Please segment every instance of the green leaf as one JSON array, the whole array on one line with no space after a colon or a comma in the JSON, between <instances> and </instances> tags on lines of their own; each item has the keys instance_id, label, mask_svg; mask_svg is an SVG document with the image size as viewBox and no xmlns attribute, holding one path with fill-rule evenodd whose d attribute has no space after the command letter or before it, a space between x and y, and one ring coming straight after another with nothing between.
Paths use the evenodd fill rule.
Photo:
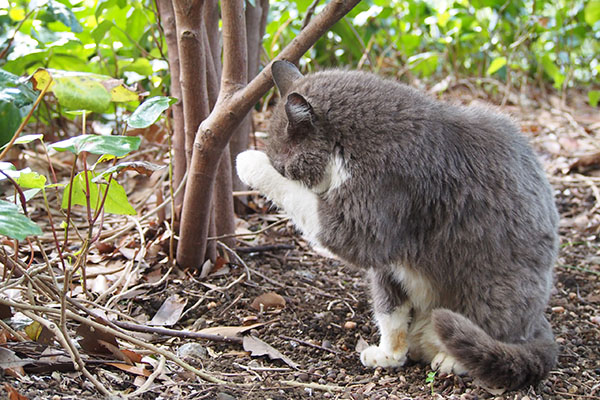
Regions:
<instances>
[{"instance_id":1,"label":"green leaf","mask_svg":"<svg viewBox=\"0 0 600 400\"><path fill-rule=\"evenodd\" d=\"M600 100L600 91L594 90L588 92L588 96L589 104L593 107L597 107L598 104Z\"/></svg>"},{"instance_id":2,"label":"green leaf","mask_svg":"<svg viewBox=\"0 0 600 400\"><path fill-rule=\"evenodd\" d=\"M557 89L561 86L564 81L565 77L560 71L560 70L547 53L542 57L541 62L545 72L554 80L554 85Z\"/></svg>"},{"instance_id":3,"label":"green leaf","mask_svg":"<svg viewBox=\"0 0 600 400\"><path fill-rule=\"evenodd\" d=\"M171 105L177 102L177 99L171 97L157 96L148 99L135 110L127 120L128 126L138 129L147 127L155 123L160 116L162 112L166 110Z\"/></svg>"},{"instance_id":4,"label":"green leaf","mask_svg":"<svg viewBox=\"0 0 600 400\"><path fill-rule=\"evenodd\" d=\"M19 82L19 77L16 75L2 69L0 69L0 87L13 86L18 84Z\"/></svg>"},{"instance_id":5,"label":"green leaf","mask_svg":"<svg viewBox=\"0 0 600 400\"><path fill-rule=\"evenodd\" d=\"M16 139L15 144L27 144L31 142L39 139L40 141L42 140L44 135L42 134L31 134L27 135L22 135L18 138Z\"/></svg>"},{"instance_id":6,"label":"green leaf","mask_svg":"<svg viewBox=\"0 0 600 400\"><path fill-rule=\"evenodd\" d=\"M438 54L433 52L425 52L409 57L407 60L410 66L412 71L419 73L426 77L431 75L436 71L438 64Z\"/></svg>"},{"instance_id":7,"label":"green leaf","mask_svg":"<svg viewBox=\"0 0 600 400\"><path fill-rule=\"evenodd\" d=\"M104 212L120 215L135 215L136 212L129 202L124 188L115 181L113 181L109 185L102 183L95 183L91 180L98 175L88 170L87 179L87 183L83 172L76 175L73 180L71 200L71 205L76 205L87 206L86 199L87 186L89 190L90 207L95 210L98 210L107 187L108 186L108 192L104 207ZM61 207L68 208L70 184L65 187Z\"/></svg>"},{"instance_id":8,"label":"green leaf","mask_svg":"<svg viewBox=\"0 0 600 400\"><path fill-rule=\"evenodd\" d=\"M35 172L28 172L24 173L21 173L19 177L16 180L17 184L24 188L31 189L42 189L45 185L46 181L46 177Z\"/></svg>"},{"instance_id":9,"label":"green leaf","mask_svg":"<svg viewBox=\"0 0 600 400\"><path fill-rule=\"evenodd\" d=\"M84 151L97 155L109 154L118 157L122 157L130 152L138 149L141 141L141 137L131 136L110 136L88 135L81 135L69 139L52 144L49 147L59 151L69 151L75 154L79 154Z\"/></svg>"},{"instance_id":10,"label":"green leaf","mask_svg":"<svg viewBox=\"0 0 600 400\"><path fill-rule=\"evenodd\" d=\"M595 25L596 22L600 20L600 0L590 0L585 7L584 12L584 18L587 23L591 26Z\"/></svg>"},{"instance_id":11,"label":"green leaf","mask_svg":"<svg viewBox=\"0 0 600 400\"><path fill-rule=\"evenodd\" d=\"M3 172L10 171L16 171L16 167L12 163L8 162L4 162L0 161L0 170L5 171ZM0 175L0 180L2 177L2 175Z\"/></svg>"},{"instance_id":12,"label":"green leaf","mask_svg":"<svg viewBox=\"0 0 600 400\"><path fill-rule=\"evenodd\" d=\"M9 142L20 125L22 120L22 117L19 108L12 102L5 100L0 95L0 145L3 146Z\"/></svg>"},{"instance_id":13,"label":"green leaf","mask_svg":"<svg viewBox=\"0 0 600 400\"><path fill-rule=\"evenodd\" d=\"M114 26L113 22L108 20L104 20L93 29L90 34L94 40L96 44L100 43L105 36L108 31Z\"/></svg>"},{"instance_id":14,"label":"green leaf","mask_svg":"<svg viewBox=\"0 0 600 400\"><path fill-rule=\"evenodd\" d=\"M42 233L41 229L31 220L24 215L20 213L18 206L8 201L0 200L0 235L4 235L17 240L24 240L27 236L36 235L41 235Z\"/></svg>"},{"instance_id":15,"label":"green leaf","mask_svg":"<svg viewBox=\"0 0 600 400\"><path fill-rule=\"evenodd\" d=\"M48 1L47 12L56 20L60 21L66 26L70 28L72 32L77 33L81 33L83 29L79 22L73 13L69 8L63 4L56 1Z\"/></svg>"},{"instance_id":16,"label":"green leaf","mask_svg":"<svg viewBox=\"0 0 600 400\"><path fill-rule=\"evenodd\" d=\"M487 75L492 75L506 65L507 61L506 57L496 57L491 63L487 70Z\"/></svg>"},{"instance_id":17,"label":"green leaf","mask_svg":"<svg viewBox=\"0 0 600 400\"><path fill-rule=\"evenodd\" d=\"M64 77L62 78L57 78L53 87L53 91L59 102L64 107L78 110L83 109L101 113L105 111L109 107L111 100L110 94L103 85L99 82L90 78L84 77Z\"/></svg>"},{"instance_id":18,"label":"green leaf","mask_svg":"<svg viewBox=\"0 0 600 400\"><path fill-rule=\"evenodd\" d=\"M109 106L111 101L118 102L123 102L137 100L138 97L136 93L123 85L123 81L119 79L115 79L109 76L80 72L76 72L38 68L31 77L32 82L35 89L40 90L50 82L50 86L49 90L53 92L62 106L69 108L79 110L83 109L96 112L104 112Z\"/></svg>"}]
</instances>

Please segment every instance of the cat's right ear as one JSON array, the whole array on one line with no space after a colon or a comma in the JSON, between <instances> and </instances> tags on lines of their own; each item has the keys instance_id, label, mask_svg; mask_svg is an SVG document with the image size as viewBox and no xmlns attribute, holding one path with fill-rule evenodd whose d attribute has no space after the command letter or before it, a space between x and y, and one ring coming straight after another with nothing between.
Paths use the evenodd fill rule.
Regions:
<instances>
[{"instance_id":1,"label":"cat's right ear","mask_svg":"<svg viewBox=\"0 0 600 400\"><path fill-rule=\"evenodd\" d=\"M302 75L296 66L292 63L288 61L284 60L279 60L272 63L271 69L273 80L278 89L280 93L282 98L287 94L293 82L302 77Z\"/></svg>"},{"instance_id":2,"label":"cat's right ear","mask_svg":"<svg viewBox=\"0 0 600 400\"><path fill-rule=\"evenodd\" d=\"M288 133L293 134L302 133L306 133L306 129L312 127L315 120L315 114L313 109L309 102L301 95L295 92L291 92L287 97L285 109L288 120Z\"/></svg>"}]
</instances>

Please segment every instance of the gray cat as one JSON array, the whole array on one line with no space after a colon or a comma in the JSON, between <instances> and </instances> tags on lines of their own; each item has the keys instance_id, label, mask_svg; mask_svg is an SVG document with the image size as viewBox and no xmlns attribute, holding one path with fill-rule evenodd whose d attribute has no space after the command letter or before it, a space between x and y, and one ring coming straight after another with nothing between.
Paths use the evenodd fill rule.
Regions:
<instances>
[{"instance_id":1,"label":"gray cat","mask_svg":"<svg viewBox=\"0 0 600 400\"><path fill-rule=\"evenodd\" d=\"M376 321L381 335L380 344L366 348L359 357L365 366L398 367L409 358L427 362L442 373L469 374L487 386L514 389L539 382L556 363L557 351L550 325L544 315L552 284L552 269L558 246L557 226L558 218L550 186L531 148L509 119L486 108L443 104L409 87L365 73L332 70L303 76L292 63L274 62L271 73L283 99L275 108L270 125L270 139L265 153L251 150L239 154L236 169L242 181L264 194L287 213L309 241L323 247L345 261L369 270Z\"/></svg>"}]
</instances>

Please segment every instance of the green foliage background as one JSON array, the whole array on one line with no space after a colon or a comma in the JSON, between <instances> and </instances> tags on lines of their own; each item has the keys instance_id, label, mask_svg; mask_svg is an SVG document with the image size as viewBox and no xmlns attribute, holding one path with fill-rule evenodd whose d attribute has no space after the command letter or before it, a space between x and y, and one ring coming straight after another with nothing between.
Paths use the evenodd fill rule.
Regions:
<instances>
[{"instance_id":1,"label":"green foliage background","mask_svg":"<svg viewBox=\"0 0 600 400\"><path fill-rule=\"evenodd\" d=\"M366 69L392 76L425 79L431 84L447 77L492 77L512 85L553 85L559 92L574 86L585 87L591 104L595 106L600 96L598 77L600 73L600 0L412 0L400 1L364 0L313 47L301 62L306 71L335 66ZM22 116L35 97L26 83L18 81L18 77L28 75L41 67L106 75L121 79L147 96L168 95L169 75L166 46L153 0L0 0L0 115L7 116L3 121L15 121L17 109ZM312 0L272 1L264 44L263 60L271 59L298 33ZM102 118L115 122L115 132L121 129L123 110L131 111L139 104L134 102L118 106L112 105ZM34 118L47 123L58 115L65 117L60 105L44 102ZM14 123L0 123L0 138L17 129ZM14 105L16 100L24 101L20 108ZM317 14L324 6L324 0L316 9ZM246 7L252 7L253 2L247 0Z\"/></svg>"}]
</instances>

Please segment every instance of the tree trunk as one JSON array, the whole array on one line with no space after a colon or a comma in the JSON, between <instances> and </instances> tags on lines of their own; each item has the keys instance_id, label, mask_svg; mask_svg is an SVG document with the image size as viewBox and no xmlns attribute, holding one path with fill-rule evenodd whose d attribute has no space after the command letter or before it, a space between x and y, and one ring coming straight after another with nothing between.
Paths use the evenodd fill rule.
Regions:
<instances>
[{"instance_id":1,"label":"tree trunk","mask_svg":"<svg viewBox=\"0 0 600 400\"><path fill-rule=\"evenodd\" d=\"M199 127L194 141L181 218L180 240L178 244L177 261L181 266L199 268L206 256L207 239L211 222L211 208L218 164L222 156L226 157L225 150L237 126L244 117L273 84L269 65L247 85L247 50L244 3L240 1L223 1L221 5L223 26L223 65L219 95L214 109ZM286 48L276 58L295 62L336 22L354 7L361 0L332 0ZM181 6L180 0L174 0L174 8L177 19L180 57L184 58L184 38L196 35L194 30L189 25L179 26L180 20L190 22L179 15L186 9L191 14L190 8ZM184 113L186 113L186 82L184 72L190 67L182 59L181 68L182 77L181 84L184 100ZM186 136L188 132L188 117L186 116ZM196 79L200 79L197 72L205 70L196 69ZM186 56L193 55L187 51ZM203 92L197 91L196 96ZM195 4L191 2L185 5Z\"/></svg>"},{"instance_id":2,"label":"tree trunk","mask_svg":"<svg viewBox=\"0 0 600 400\"><path fill-rule=\"evenodd\" d=\"M260 60L262 39L265 31L269 4L268 0L255 1L255 6L246 3L245 19L246 23L246 39L248 59L248 80L252 79L257 75L260 64ZM230 143L230 155L231 163L234 164L236 156L249 147L249 138L253 129L252 118L252 113L248 113L243 119L233 134ZM233 173L233 190L244 190L245 186L239 179L235 173ZM244 211L244 207L235 207L239 214Z\"/></svg>"},{"instance_id":3,"label":"tree trunk","mask_svg":"<svg viewBox=\"0 0 600 400\"><path fill-rule=\"evenodd\" d=\"M171 0L157 0L157 6L160 17L160 21L166 40L170 73L171 77L170 94L179 100L172 107L172 116L171 120L172 134L172 143L175 162L173 168L173 179L174 187L178 187L185 174L186 168L185 139L182 96L180 84L180 62L177 41L176 22L173 7ZM180 209L183 199L183 191L174 199L175 209Z\"/></svg>"}]
</instances>

